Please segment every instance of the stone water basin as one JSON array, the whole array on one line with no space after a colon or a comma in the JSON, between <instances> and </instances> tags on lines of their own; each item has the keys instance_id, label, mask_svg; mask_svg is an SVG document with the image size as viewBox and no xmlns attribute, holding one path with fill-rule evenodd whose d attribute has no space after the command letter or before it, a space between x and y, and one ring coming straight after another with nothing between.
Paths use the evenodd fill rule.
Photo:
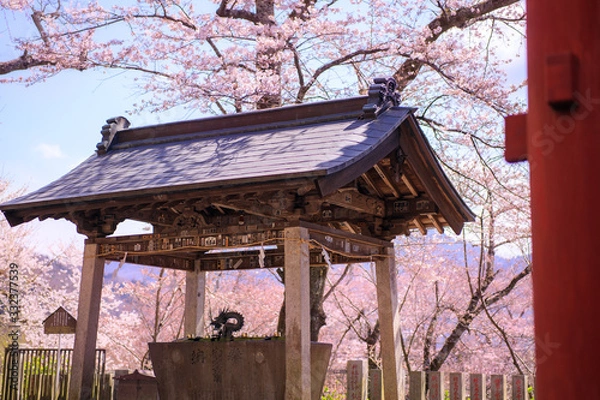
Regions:
<instances>
[{"instance_id":1,"label":"stone water basin","mask_svg":"<svg viewBox=\"0 0 600 400\"><path fill-rule=\"evenodd\" d=\"M283 400L285 391L285 339L277 338L272 340L236 338L232 341L190 340L162 343L149 343L151 357L161 400ZM311 347L311 399L320 400L331 353L332 345L328 343L312 342Z\"/></svg>"}]
</instances>

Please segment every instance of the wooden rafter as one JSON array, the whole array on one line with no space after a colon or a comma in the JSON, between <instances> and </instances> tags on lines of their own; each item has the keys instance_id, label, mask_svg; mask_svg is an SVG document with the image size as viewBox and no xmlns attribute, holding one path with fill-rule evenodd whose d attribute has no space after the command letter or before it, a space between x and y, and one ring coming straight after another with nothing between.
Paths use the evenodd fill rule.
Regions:
<instances>
[{"instance_id":1,"label":"wooden rafter","mask_svg":"<svg viewBox=\"0 0 600 400\"><path fill-rule=\"evenodd\" d=\"M413 222L417 228L423 235L427 234L427 230L425 226L420 219L420 217L418 216L413 219Z\"/></svg>"},{"instance_id":2,"label":"wooden rafter","mask_svg":"<svg viewBox=\"0 0 600 400\"><path fill-rule=\"evenodd\" d=\"M427 214L429 218L433 225L440 234L444 233L444 231L443 227L434 214Z\"/></svg>"},{"instance_id":3,"label":"wooden rafter","mask_svg":"<svg viewBox=\"0 0 600 400\"><path fill-rule=\"evenodd\" d=\"M397 198L401 197L401 195L395 184L394 184L392 179L385 170L384 170L377 164L376 163L373 167L374 169L392 192L393 196Z\"/></svg>"},{"instance_id":4,"label":"wooden rafter","mask_svg":"<svg viewBox=\"0 0 600 400\"><path fill-rule=\"evenodd\" d=\"M373 191L375 195L381 198L383 197L383 195L373 180L369 175L367 171L366 173L362 174L361 176L367 184L372 191Z\"/></svg>"},{"instance_id":5,"label":"wooden rafter","mask_svg":"<svg viewBox=\"0 0 600 400\"><path fill-rule=\"evenodd\" d=\"M403 182L406 186L410 192L412 196L416 197L419 195L418 192L414 186L405 174L404 173L401 177L401 178Z\"/></svg>"}]
</instances>

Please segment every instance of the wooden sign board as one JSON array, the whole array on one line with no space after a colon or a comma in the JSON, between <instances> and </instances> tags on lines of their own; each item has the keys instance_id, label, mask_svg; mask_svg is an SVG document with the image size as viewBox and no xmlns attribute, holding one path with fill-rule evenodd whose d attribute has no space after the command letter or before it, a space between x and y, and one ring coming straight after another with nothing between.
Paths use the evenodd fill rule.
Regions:
<instances>
[{"instance_id":1,"label":"wooden sign board","mask_svg":"<svg viewBox=\"0 0 600 400\"><path fill-rule=\"evenodd\" d=\"M64 308L60 307L43 321L44 329L44 334L74 334L76 330L76 319L71 315L70 315Z\"/></svg>"}]
</instances>

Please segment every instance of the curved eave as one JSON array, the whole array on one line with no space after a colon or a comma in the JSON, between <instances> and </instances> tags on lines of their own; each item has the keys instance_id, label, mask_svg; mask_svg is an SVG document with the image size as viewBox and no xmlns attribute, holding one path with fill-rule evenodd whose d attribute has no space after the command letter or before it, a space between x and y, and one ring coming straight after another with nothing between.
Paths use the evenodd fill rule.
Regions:
<instances>
[{"instance_id":1,"label":"curved eave","mask_svg":"<svg viewBox=\"0 0 600 400\"><path fill-rule=\"evenodd\" d=\"M400 145L399 136L397 130L398 128L410 114L410 109L404 108L391 108L380 115L372 124L370 129L381 129L385 131L380 141L358 157L356 157L350 161L339 165L335 168L327 170L327 173L316 181L317 186L320 193L323 197L333 193L340 188L362 175Z\"/></svg>"},{"instance_id":2,"label":"curved eave","mask_svg":"<svg viewBox=\"0 0 600 400\"><path fill-rule=\"evenodd\" d=\"M411 115L407 122L401 126L400 145L408 161L423 184L427 192L436 204L449 225L456 234L461 233L464 223L475 221L475 215L466 204L453 186L440 165L431 148L415 117Z\"/></svg>"},{"instance_id":3,"label":"curved eave","mask_svg":"<svg viewBox=\"0 0 600 400\"><path fill-rule=\"evenodd\" d=\"M140 190L134 190L117 193L112 192L88 196L73 197L66 199L45 200L12 204L8 202L0 205L1 209L10 225L15 226L35 219L60 218L65 214L97 208L108 208L126 203L138 203L155 202L161 199L188 193L193 193L200 196L211 192L225 190L229 192L246 187L269 186L281 188L292 187L298 187L313 184L315 178L327 174L323 169L309 173L287 174L283 175L218 181L192 185L188 185L161 187L156 187Z\"/></svg>"}]
</instances>

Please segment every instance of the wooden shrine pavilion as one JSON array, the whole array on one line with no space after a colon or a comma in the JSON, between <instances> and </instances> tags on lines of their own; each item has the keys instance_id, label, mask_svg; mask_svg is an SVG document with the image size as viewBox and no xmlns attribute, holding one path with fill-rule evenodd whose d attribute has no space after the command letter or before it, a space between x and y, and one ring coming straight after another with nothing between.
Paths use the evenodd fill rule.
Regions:
<instances>
[{"instance_id":1,"label":"wooden shrine pavilion","mask_svg":"<svg viewBox=\"0 0 600 400\"><path fill-rule=\"evenodd\" d=\"M380 317L385 399L399 399L402 392L402 359L397 336L399 325L396 294L396 267L391 239L417 230L424 234L431 228L443 233L445 226L459 234L464 223L474 218L444 173L414 116L414 109L400 106L393 81L379 79L366 96L135 128L123 116L106 121L96 153L63 177L38 190L0 205L12 227L33 219L64 218L75 223L79 232L86 235L70 393L70 399L90 399L104 264L107 259L187 271L185 335L202 334L199 324L203 310L204 277L207 271L237 269L281 267L285 270L286 312L286 399L310 399L309 266L324 265L323 248L330 253L332 263L372 260L376 263L378 305ZM136 236L110 237L119 223L127 219L152 223L154 233ZM263 251L240 251L245 246L259 246ZM207 252L218 248L230 248L227 252Z\"/></svg>"}]
</instances>

